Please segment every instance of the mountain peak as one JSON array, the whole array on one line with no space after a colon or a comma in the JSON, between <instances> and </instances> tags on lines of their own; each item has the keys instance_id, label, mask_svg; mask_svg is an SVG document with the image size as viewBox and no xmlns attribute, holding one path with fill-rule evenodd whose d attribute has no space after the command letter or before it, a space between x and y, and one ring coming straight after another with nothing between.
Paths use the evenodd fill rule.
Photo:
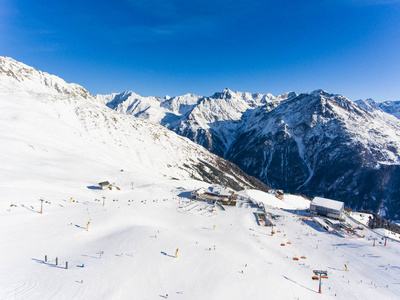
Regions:
<instances>
[{"instance_id":1,"label":"mountain peak","mask_svg":"<svg viewBox=\"0 0 400 300\"><path fill-rule=\"evenodd\" d=\"M229 89L230 88L226 88L221 92L217 92L209 98L220 99L231 99L234 92Z\"/></svg>"},{"instance_id":2,"label":"mountain peak","mask_svg":"<svg viewBox=\"0 0 400 300\"><path fill-rule=\"evenodd\" d=\"M315 90L309 93L310 95L317 96L332 96L335 94L331 94L326 91L322 89L319 89Z\"/></svg>"},{"instance_id":3,"label":"mountain peak","mask_svg":"<svg viewBox=\"0 0 400 300\"><path fill-rule=\"evenodd\" d=\"M1 83L4 87L13 89L20 88L37 93L44 93L82 97L86 99L93 97L88 91L78 84L66 82L61 78L39 70L17 61L10 57L0 57L0 75L2 79Z\"/></svg>"}]
</instances>

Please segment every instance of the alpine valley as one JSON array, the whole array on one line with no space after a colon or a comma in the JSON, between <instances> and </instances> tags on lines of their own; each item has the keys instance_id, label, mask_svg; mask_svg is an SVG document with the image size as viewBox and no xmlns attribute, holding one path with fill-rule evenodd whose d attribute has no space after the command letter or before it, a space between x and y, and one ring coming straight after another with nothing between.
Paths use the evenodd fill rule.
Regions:
<instances>
[{"instance_id":1,"label":"alpine valley","mask_svg":"<svg viewBox=\"0 0 400 300\"><path fill-rule=\"evenodd\" d=\"M290 92L276 97L270 94L256 94L237 92L226 89L209 97L187 94L182 96L161 98L155 97L142 97L132 92L96 96L97 101L122 114L130 115L159 124L203 146L212 152L234 163L247 173L259 179L269 186L291 193L299 193L310 197L321 196L342 201L350 208L370 210L392 219L400 219L400 137L399 102L389 102L379 103L370 99L354 102L341 95L331 94L323 90L318 90L300 95Z\"/></svg>"}]
</instances>

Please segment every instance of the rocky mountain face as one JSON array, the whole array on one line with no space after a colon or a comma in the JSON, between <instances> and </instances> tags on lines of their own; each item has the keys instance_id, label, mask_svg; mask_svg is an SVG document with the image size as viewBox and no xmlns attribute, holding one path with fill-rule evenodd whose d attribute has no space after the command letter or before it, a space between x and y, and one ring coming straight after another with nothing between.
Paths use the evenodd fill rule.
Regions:
<instances>
[{"instance_id":1,"label":"rocky mountain face","mask_svg":"<svg viewBox=\"0 0 400 300\"><path fill-rule=\"evenodd\" d=\"M189 95L165 99L159 98L141 97L130 92L112 96L96 96L97 100L118 111L157 122L181 135L186 137L238 165L241 169L263 181L267 185L293 193L302 193L308 196L322 196L343 201L350 207L357 209L369 209L391 218L400 218L400 180L400 121L369 102L355 103L340 95L330 94L322 90L300 95L289 93L276 97L270 94L256 94L233 92L227 89L208 97Z\"/></svg>"},{"instance_id":2,"label":"rocky mountain face","mask_svg":"<svg viewBox=\"0 0 400 300\"><path fill-rule=\"evenodd\" d=\"M49 165L54 165L51 157L60 157L67 151L88 159L95 156L106 165L117 168L123 165L132 169L143 170L172 179L180 179L191 178L227 186L237 190L248 188L254 188L266 191L270 189L263 182L247 174L235 165L187 139L180 136L160 125L129 115L116 112L105 107L81 86L67 83L59 77L40 71L7 57L0 57L0 101L4 120L11 120L2 122L2 132L13 137L2 149L11 155L13 147L21 147L25 144L30 149L42 149L41 155L49 155ZM31 157L13 157L13 159L34 163L35 159ZM33 134L26 135L22 127L30 130ZM51 168L52 172L58 173L63 169ZM11 162L9 173L13 172ZM67 169L73 162L63 167ZM0 155L7 155L1 151Z\"/></svg>"},{"instance_id":3,"label":"rocky mountain face","mask_svg":"<svg viewBox=\"0 0 400 300\"><path fill-rule=\"evenodd\" d=\"M349 206L357 209L368 208L382 213L396 218L399 211L398 203L400 182L398 180L400 169L400 122L390 124L368 112L342 96L329 94L323 90L307 94L303 94L283 102L272 111L261 107L253 111L251 116L241 129L241 132L225 157L236 163L248 173L256 176L273 187L280 187L286 191L303 193L310 196L321 196L344 201Z\"/></svg>"}]
</instances>

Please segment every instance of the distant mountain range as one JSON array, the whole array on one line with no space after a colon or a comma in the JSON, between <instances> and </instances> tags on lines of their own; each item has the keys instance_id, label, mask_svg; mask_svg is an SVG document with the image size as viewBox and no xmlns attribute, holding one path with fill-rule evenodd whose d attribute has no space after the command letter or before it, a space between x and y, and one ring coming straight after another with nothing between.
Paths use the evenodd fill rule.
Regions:
<instances>
[{"instance_id":1,"label":"distant mountain range","mask_svg":"<svg viewBox=\"0 0 400 300\"><path fill-rule=\"evenodd\" d=\"M183 96L162 98L154 97L142 97L132 92L96 96L97 101L118 112L149 120L162 125L178 134L186 137L234 163L249 174L256 177L275 189L282 189L286 192L304 194L308 196L322 196L343 201L350 207L357 209L368 209L392 219L400 219L400 122L398 118L400 109L400 101L379 103L369 99L353 102L340 95L331 94L323 90L297 95L294 91L276 97L270 94L253 94L233 91L226 89L209 97L187 94Z\"/></svg>"},{"instance_id":2,"label":"distant mountain range","mask_svg":"<svg viewBox=\"0 0 400 300\"><path fill-rule=\"evenodd\" d=\"M380 111L390 114L400 119L400 101L393 101L377 102L372 99L368 99L364 100L358 100L355 102L367 110L371 112L375 112Z\"/></svg>"}]
</instances>

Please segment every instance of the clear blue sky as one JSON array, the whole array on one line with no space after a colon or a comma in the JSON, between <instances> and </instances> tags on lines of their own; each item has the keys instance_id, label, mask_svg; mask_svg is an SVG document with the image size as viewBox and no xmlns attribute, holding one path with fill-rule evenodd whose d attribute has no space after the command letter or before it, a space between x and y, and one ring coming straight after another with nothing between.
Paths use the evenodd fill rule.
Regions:
<instances>
[{"instance_id":1,"label":"clear blue sky","mask_svg":"<svg viewBox=\"0 0 400 300\"><path fill-rule=\"evenodd\" d=\"M241 91L280 94L288 91L305 92L320 89L341 94L353 100L370 97L380 101L387 100L400 100L400 0L312 0L297 1L267 0L263 1L235 0L120 0L108 1L44 0L0 0L0 55L9 56L41 70L60 76L68 82L77 82L94 94L103 94L131 90L141 95L170 96L192 93L207 96L226 88Z\"/></svg>"}]
</instances>

